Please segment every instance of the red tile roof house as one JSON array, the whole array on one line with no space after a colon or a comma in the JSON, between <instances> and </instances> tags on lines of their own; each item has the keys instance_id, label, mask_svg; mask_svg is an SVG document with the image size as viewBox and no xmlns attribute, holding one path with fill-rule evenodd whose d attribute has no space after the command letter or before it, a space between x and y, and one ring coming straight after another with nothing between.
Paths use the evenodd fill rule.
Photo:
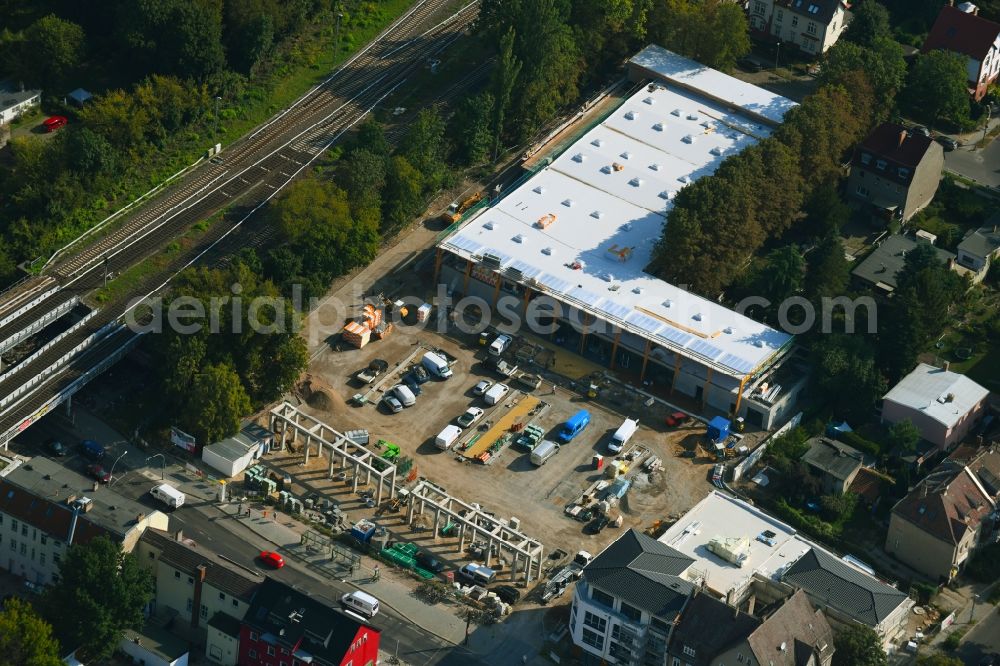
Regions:
<instances>
[{"instance_id":1,"label":"red tile roof house","mask_svg":"<svg viewBox=\"0 0 1000 666\"><path fill-rule=\"evenodd\" d=\"M914 569L935 580L951 580L971 557L978 546L991 542L997 531L996 511L1000 492L1000 451L989 449L979 450L970 455L963 448L961 457L951 456L933 471L893 508L884 549Z\"/></svg>"},{"instance_id":2,"label":"red tile roof house","mask_svg":"<svg viewBox=\"0 0 1000 666\"><path fill-rule=\"evenodd\" d=\"M970 2L964 2L955 8L950 1L948 5L943 7L922 48L923 53L938 49L955 52L967 57L968 82L970 94L977 102L984 97L989 87L1000 75L1000 24L988 20L978 16L978 8Z\"/></svg>"}]
</instances>

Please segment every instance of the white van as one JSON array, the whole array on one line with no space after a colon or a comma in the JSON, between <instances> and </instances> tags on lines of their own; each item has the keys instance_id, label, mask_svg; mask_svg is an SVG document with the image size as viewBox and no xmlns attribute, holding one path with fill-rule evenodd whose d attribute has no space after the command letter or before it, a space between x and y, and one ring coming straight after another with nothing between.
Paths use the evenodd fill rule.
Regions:
<instances>
[{"instance_id":1,"label":"white van","mask_svg":"<svg viewBox=\"0 0 1000 666\"><path fill-rule=\"evenodd\" d=\"M185 494L168 484L160 484L150 490L150 494L156 499L164 503L168 508L175 509L184 504L186 498Z\"/></svg>"},{"instance_id":2,"label":"white van","mask_svg":"<svg viewBox=\"0 0 1000 666\"><path fill-rule=\"evenodd\" d=\"M350 610L369 618L373 617L379 612L379 601L373 596L362 591L354 591L344 594L341 598L341 604L348 610Z\"/></svg>"},{"instance_id":3,"label":"white van","mask_svg":"<svg viewBox=\"0 0 1000 666\"><path fill-rule=\"evenodd\" d=\"M462 432L462 428L453 424L449 424L436 436L435 443L438 448L444 450L448 450L460 436Z\"/></svg>"},{"instance_id":4,"label":"white van","mask_svg":"<svg viewBox=\"0 0 1000 666\"><path fill-rule=\"evenodd\" d=\"M487 405L494 405L500 402L510 391L510 387L502 383L496 383L482 396Z\"/></svg>"},{"instance_id":5,"label":"white van","mask_svg":"<svg viewBox=\"0 0 1000 666\"><path fill-rule=\"evenodd\" d=\"M530 462L536 466L540 466L544 465L546 461L557 453L560 448L558 444L550 440L544 440L533 449L530 455Z\"/></svg>"},{"instance_id":6,"label":"white van","mask_svg":"<svg viewBox=\"0 0 1000 666\"><path fill-rule=\"evenodd\" d=\"M609 451L613 454L619 453L628 442L637 430L639 425L639 421L632 419L625 419L624 421L616 431L613 436L608 446Z\"/></svg>"},{"instance_id":7,"label":"white van","mask_svg":"<svg viewBox=\"0 0 1000 666\"><path fill-rule=\"evenodd\" d=\"M447 379L451 377L453 373L446 360L438 354L431 352L426 352L422 358L422 365L433 375L441 379Z\"/></svg>"},{"instance_id":8,"label":"white van","mask_svg":"<svg viewBox=\"0 0 1000 666\"><path fill-rule=\"evenodd\" d=\"M404 407L409 407L415 404L416 399L410 388L402 384L397 384L391 391L394 395Z\"/></svg>"}]
</instances>

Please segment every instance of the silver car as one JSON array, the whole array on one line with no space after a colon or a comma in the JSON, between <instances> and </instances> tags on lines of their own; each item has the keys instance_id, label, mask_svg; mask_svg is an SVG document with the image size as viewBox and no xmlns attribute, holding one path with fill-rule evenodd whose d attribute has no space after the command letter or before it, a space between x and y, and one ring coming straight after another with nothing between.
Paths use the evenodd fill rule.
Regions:
<instances>
[{"instance_id":1,"label":"silver car","mask_svg":"<svg viewBox=\"0 0 1000 666\"><path fill-rule=\"evenodd\" d=\"M387 410L394 414L402 411L403 407L399 400L394 395L388 394L382 398L381 403Z\"/></svg>"}]
</instances>

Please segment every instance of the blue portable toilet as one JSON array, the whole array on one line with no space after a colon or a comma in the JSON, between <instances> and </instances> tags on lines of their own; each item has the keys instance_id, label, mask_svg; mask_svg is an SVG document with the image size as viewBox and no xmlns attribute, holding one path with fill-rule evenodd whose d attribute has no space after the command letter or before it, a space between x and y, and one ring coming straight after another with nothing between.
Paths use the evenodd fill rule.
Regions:
<instances>
[{"instance_id":1,"label":"blue portable toilet","mask_svg":"<svg viewBox=\"0 0 1000 666\"><path fill-rule=\"evenodd\" d=\"M723 417L717 416L709 422L706 435L707 439L713 442L724 442L728 437L730 432L731 422Z\"/></svg>"}]
</instances>

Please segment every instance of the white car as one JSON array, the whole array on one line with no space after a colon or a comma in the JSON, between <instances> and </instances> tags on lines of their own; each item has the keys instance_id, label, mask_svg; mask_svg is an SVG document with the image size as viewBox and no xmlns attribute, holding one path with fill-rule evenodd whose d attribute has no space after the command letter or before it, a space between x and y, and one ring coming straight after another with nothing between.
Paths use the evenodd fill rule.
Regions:
<instances>
[{"instance_id":1,"label":"white car","mask_svg":"<svg viewBox=\"0 0 1000 666\"><path fill-rule=\"evenodd\" d=\"M462 428L466 428L477 422L484 415L484 410L477 407L471 407L456 419L456 423Z\"/></svg>"},{"instance_id":2,"label":"white car","mask_svg":"<svg viewBox=\"0 0 1000 666\"><path fill-rule=\"evenodd\" d=\"M493 384L490 380L480 380L473 388L473 393L477 396L482 396L490 389Z\"/></svg>"},{"instance_id":3,"label":"white car","mask_svg":"<svg viewBox=\"0 0 1000 666\"><path fill-rule=\"evenodd\" d=\"M504 334L499 334L491 344L488 351L490 355L497 356L501 355L510 345L512 341L511 336Z\"/></svg>"},{"instance_id":4,"label":"white car","mask_svg":"<svg viewBox=\"0 0 1000 666\"><path fill-rule=\"evenodd\" d=\"M491 406L496 404L503 400L505 396L509 393L510 387L502 383L496 383L484 394L483 398L486 404Z\"/></svg>"}]
</instances>

